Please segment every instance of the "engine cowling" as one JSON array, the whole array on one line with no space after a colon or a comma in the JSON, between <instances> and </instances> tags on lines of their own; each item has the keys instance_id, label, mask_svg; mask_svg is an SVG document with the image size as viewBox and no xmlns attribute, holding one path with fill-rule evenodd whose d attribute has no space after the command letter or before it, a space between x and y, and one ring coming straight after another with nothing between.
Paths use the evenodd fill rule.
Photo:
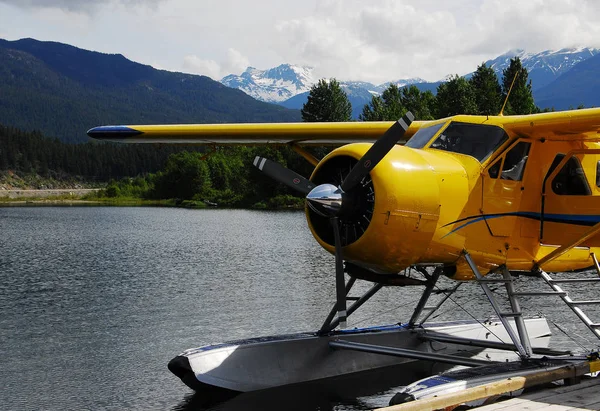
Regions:
<instances>
[{"instance_id":1,"label":"engine cowling","mask_svg":"<svg viewBox=\"0 0 600 411\"><path fill-rule=\"evenodd\" d=\"M354 188L347 193L343 193L343 205L338 215L340 222L340 231L344 258L383 272L397 272L419 261L426 255L436 228L440 213L440 191L436 175L421 151L401 146L395 146L367 176ZM341 147L333 151L318 164L311 177L311 181L318 185L323 184L332 184L338 186L371 145L364 142ZM318 242L330 252L334 252L333 233L328 219L307 207L307 217L310 229Z\"/></svg>"}]
</instances>

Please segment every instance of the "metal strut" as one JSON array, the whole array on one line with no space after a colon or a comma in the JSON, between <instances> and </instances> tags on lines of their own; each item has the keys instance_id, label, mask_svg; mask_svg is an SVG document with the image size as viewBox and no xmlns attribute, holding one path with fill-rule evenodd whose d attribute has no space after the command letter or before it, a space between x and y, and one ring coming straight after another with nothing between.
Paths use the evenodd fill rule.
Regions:
<instances>
[{"instance_id":1,"label":"metal strut","mask_svg":"<svg viewBox=\"0 0 600 411\"><path fill-rule=\"evenodd\" d=\"M427 279L426 286L417 305L414 310L408 324L408 328L414 328L418 325L421 325L426 322L428 318L442 306L445 302L458 288L462 283L458 282L451 290L444 290L444 297L439 300L436 305L428 306L426 305L436 285L439 278L443 271L443 267L436 267L433 273L430 274L420 267L416 267L417 271L421 272ZM419 316L425 311L426 313L422 320L419 323Z\"/></svg>"},{"instance_id":2,"label":"metal strut","mask_svg":"<svg viewBox=\"0 0 600 411\"><path fill-rule=\"evenodd\" d=\"M426 287L422 294L420 299L410 319L408 324L409 328L414 328L415 324L422 312L425 308L428 300L437 282L442 271L442 269L438 267L434 271L429 277L425 271L424 275L427 275L428 279ZM432 309L431 306L427 308Z\"/></svg>"},{"instance_id":3,"label":"metal strut","mask_svg":"<svg viewBox=\"0 0 600 411\"><path fill-rule=\"evenodd\" d=\"M507 269L503 270L503 279L499 281L497 280L485 280L468 252L464 249L463 254L469 266L475 275L479 284L483 290L518 352L521 358L527 358L531 357L532 353L531 345L522 316L516 294L515 295L511 276ZM507 313L502 311L492 292L486 283L493 282L500 282L505 283L511 306L513 311ZM517 326L518 336L514 331L506 318L513 317Z\"/></svg>"},{"instance_id":4,"label":"metal strut","mask_svg":"<svg viewBox=\"0 0 600 411\"><path fill-rule=\"evenodd\" d=\"M347 297L356 280L354 277L351 277L346 284L346 300L354 300L354 303L347 309L346 318L347 318L365 303L383 287L384 284L376 283L359 298ZM333 306L327 318L318 332L318 334L325 334L333 330L338 326L340 322L339 318L334 319L335 315L337 312L337 301Z\"/></svg>"}]
</instances>

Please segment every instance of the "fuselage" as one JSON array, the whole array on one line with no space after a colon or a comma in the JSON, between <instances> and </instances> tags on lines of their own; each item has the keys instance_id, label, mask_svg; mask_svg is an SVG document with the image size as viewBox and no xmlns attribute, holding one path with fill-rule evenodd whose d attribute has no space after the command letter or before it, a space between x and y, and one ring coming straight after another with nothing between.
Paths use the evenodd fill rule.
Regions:
<instances>
[{"instance_id":1,"label":"fuselage","mask_svg":"<svg viewBox=\"0 0 600 411\"><path fill-rule=\"evenodd\" d=\"M592 225L600 221L600 191L596 182L596 170L600 153L595 153L596 143L535 140L516 135L510 135L485 117L459 116L434 123L429 130L415 134L406 146L395 146L371 172L374 202L364 219L370 222L358 227L359 231L343 249L344 258L382 272L397 272L413 264L445 264L447 275L457 279L472 279L473 275L461 256L464 250L468 251L484 274L504 264L511 270L531 270L540 259L561 245L576 238ZM543 267L547 271L566 271L590 267L593 263L591 255L600 244L594 237ZM372 144L358 143L344 146L332 151L316 168L313 176L318 175L320 168L337 157L360 159ZM332 243L323 236L323 229L315 229L316 222L307 211L309 225L314 236L324 248L333 253ZM563 183L573 173L579 173L579 182ZM586 190L578 186L587 184Z\"/></svg>"}]
</instances>

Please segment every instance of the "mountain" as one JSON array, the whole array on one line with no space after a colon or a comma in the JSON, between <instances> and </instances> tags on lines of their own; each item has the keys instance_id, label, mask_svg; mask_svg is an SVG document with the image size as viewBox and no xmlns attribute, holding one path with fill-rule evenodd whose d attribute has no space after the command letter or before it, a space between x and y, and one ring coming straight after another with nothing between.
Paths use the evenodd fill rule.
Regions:
<instances>
[{"instance_id":1,"label":"mountain","mask_svg":"<svg viewBox=\"0 0 600 411\"><path fill-rule=\"evenodd\" d=\"M250 67L240 75L228 75L220 81L227 86L239 89L260 100L278 103L287 108L300 109L306 101L310 88L316 81L313 75L313 68L283 64L278 67L266 70L260 70ZM579 47L556 50L548 50L538 53L528 53L523 50L512 50L491 60L485 62L487 66L492 67L501 80L502 72L510 63L510 59L516 57L520 58L524 67L528 69L534 92L537 101L537 91L548 85L579 64L599 54L600 49ZM353 107L353 117L357 119L362 110L363 106L371 101L372 96L381 94L392 83L400 87L414 84L422 91L430 90L435 94L438 86L443 82L427 82L419 78L397 80L377 85L368 82L358 81L340 81L340 85L346 92ZM464 76L470 79L471 73Z\"/></svg>"},{"instance_id":2,"label":"mountain","mask_svg":"<svg viewBox=\"0 0 600 411\"><path fill-rule=\"evenodd\" d=\"M316 82L312 74L313 68L305 66L296 66L288 64L283 64L277 67L265 70L259 70L249 66L240 76L231 74L221 79L220 82L229 87L241 90L250 96L262 101L276 103L284 101L296 95L309 91L311 86Z\"/></svg>"},{"instance_id":3,"label":"mountain","mask_svg":"<svg viewBox=\"0 0 600 411\"><path fill-rule=\"evenodd\" d=\"M85 131L94 126L107 124L237 122L287 122L301 120L299 111L289 110L279 106L257 101L241 91L227 87L207 77L159 70L131 61L119 54L106 54L81 49L61 43L37 41L31 38L14 41L0 40L0 124L12 126L27 130L40 130L47 135L71 142L88 141Z\"/></svg>"},{"instance_id":4,"label":"mountain","mask_svg":"<svg viewBox=\"0 0 600 411\"><path fill-rule=\"evenodd\" d=\"M559 77L555 81L540 89L536 90L535 95L536 104L542 108L552 108L559 110L575 108L581 105L588 107L600 107L600 54L598 54L576 65L570 70Z\"/></svg>"},{"instance_id":5,"label":"mountain","mask_svg":"<svg viewBox=\"0 0 600 411\"><path fill-rule=\"evenodd\" d=\"M401 79L394 81L383 83L376 87L375 91L376 91L380 94L388 88L391 84L395 84L397 87L401 88L413 84L417 85L422 84L430 84L423 79L418 77L414 77L416 78Z\"/></svg>"},{"instance_id":6,"label":"mountain","mask_svg":"<svg viewBox=\"0 0 600 411\"><path fill-rule=\"evenodd\" d=\"M543 88L580 63L600 53L600 49L590 48L565 48L558 50L548 50L538 53L528 53L523 50L512 50L494 59L485 62L486 66L492 67L500 80L502 77L502 71L510 65L510 58L519 57L523 66L529 71L529 78L532 82L532 87L534 91Z\"/></svg>"},{"instance_id":7,"label":"mountain","mask_svg":"<svg viewBox=\"0 0 600 411\"><path fill-rule=\"evenodd\" d=\"M299 66L288 64L283 64L277 67L265 70L249 67L240 75L230 74L219 81L226 86L238 89L255 98L262 101L276 103L291 109L300 109L306 101L310 89L317 81L313 74L314 68L306 66ZM340 81L341 86L348 96L353 108L353 117L357 119L362 110L363 106L371 101L372 96L380 94L393 83L401 87L411 84L418 83L427 84L423 79L417 78L402 79L377 85L368 82L358 81Z\"/></svg>"}]
</instances>

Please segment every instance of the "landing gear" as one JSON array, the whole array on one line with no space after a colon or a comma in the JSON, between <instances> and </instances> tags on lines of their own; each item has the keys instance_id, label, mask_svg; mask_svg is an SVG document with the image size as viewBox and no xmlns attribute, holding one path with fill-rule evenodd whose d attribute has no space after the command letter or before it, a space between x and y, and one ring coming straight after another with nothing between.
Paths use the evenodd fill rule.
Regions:
<instances>
[{"instance_id":1,"label":"landing gear","mask_svg":"<svg viewBox=\"0 0 600 411\"><path fill-rule=\"evenodd\" d=\"M434 266L431 274L422 266L415 266L406 270L420 273L424 277L422 279L407 275L406 273L393 275L387 274L380 274L349 262L345 262L343 272L349 275L349 280L345 283L344 294L340 297L355 302L346 310L346 319L385 286L424 286L425 288L406 327L413 329L421 327L447 300L460 286L462 282L457 282L453 288L446 290L435 290L438 281L443 271L443 266ZM341 322L339 317L335 319L335 315L340 308L336 301L318 333L322 335L333 331ZM350 297L349 294L357 279L375 283L361 297ZM434 292L445 294L435 305L427 306L427 302Z\"/></svg>"},{"instance_id":2,"label":"landing gear","mask_svg":"<svg viewBox=\"0 0 600 411\"><path fill-rule=\"evenodd\" d=\"M596 256L592 255L599 278L587 278L553 279L548 273L537 267L528 274L540 278L551 287L552 291L518 292L515 289L512 275L505 265L495 271L502 273L502 278L484 278L469 254L465 249L463 256L474 274L478 283L481 287L503 325L520 356L523 361L532 357L533 351L519 302L518 297L525 296L558 296L579 318L594 335L600 339L600 323L594 322L584 313L580 306L600 305L600 300L583 300L579 301L571 299L568 295L558 284L565 283L600 282L600 267L597 263ZM512 311L508 312L502 311L494 295L487 285L491 283L504 283ZM508 324L507 318L514 318L517 332Z\"/></svg>"},{"instance_id":3,"label":"landing gear","mask_svg":"<svg viewBox=\"0 0 600 411\"><path fill-rule=\"evenodd\" d=\"M517 295L531 295L531 293L515 293L511 275L504 265L502 268L503 279L490 279L484 278L473 261L469 253L465 250L463 255L469 266L475 275L478 282L508 334L519 354L522 359L530 358L532 354L531 344L529 338L517 297ZM512 311L510 312L503 312L500 307L487 283L504 283L507 291ZM517 335L509 324L507 318L514 318L517 330Z\"/></svg>"}]
</instances>

